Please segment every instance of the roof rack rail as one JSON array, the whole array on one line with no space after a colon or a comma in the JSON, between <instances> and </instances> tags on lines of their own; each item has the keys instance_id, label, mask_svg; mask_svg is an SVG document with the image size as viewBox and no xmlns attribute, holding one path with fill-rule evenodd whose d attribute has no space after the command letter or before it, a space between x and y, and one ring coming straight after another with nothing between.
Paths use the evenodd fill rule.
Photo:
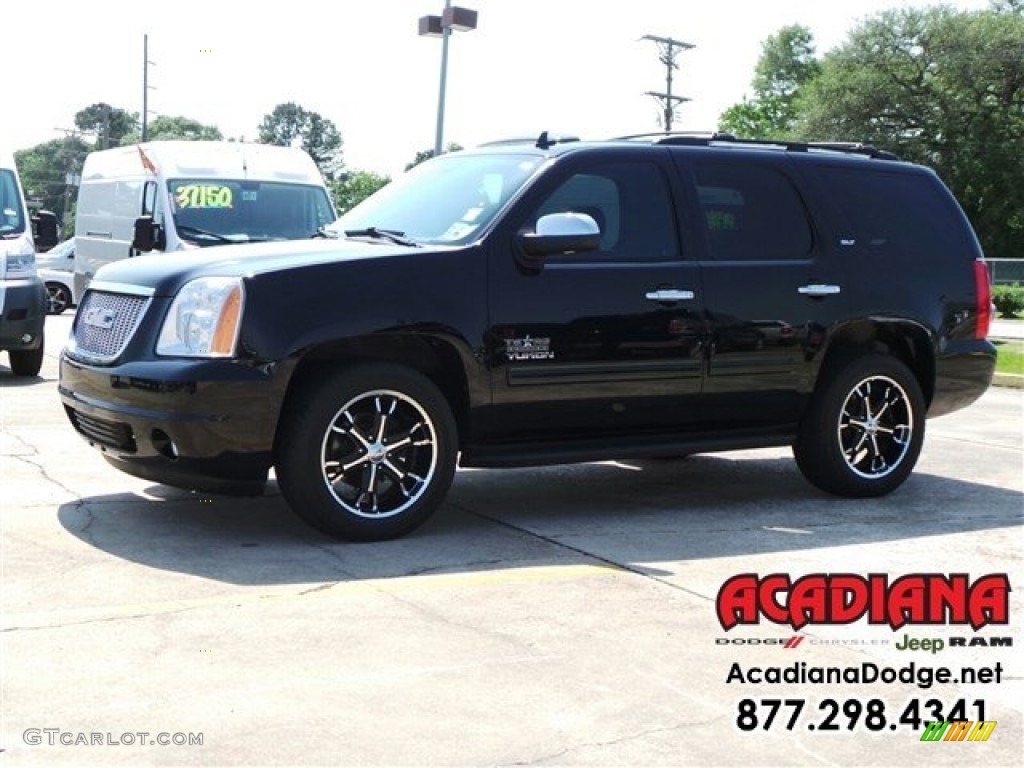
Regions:
<instances>
[{"instance_id":1,"label":"roof rack rail","mask_svg":"<svg viewBox=\"0 0 1024 768\"><path fill-rule=\"evenodd\" d=\"M707 140L705 141L718 140L730 140L735 138L732 134L724 132L712 131L664 131L660 132L650 132L614 137L611 141L631 141L653 139L661 140L665 139L678 137L686 139Z\"/></svg>"},{"instance_id":2,"label":"roof rack rail","mask_svg":"<svg viewBox=\"0 0 1024 768\"><path fill-rule=\"evenodd\" d=\"M539 136L521 137L515 137L487 142L477 145L481 147L488 147L514 145L521 144L531 144L540 149L547 149L556 144L575 142L581 141L578 136L563 134L552 134L547 131L543 131Z\"/></svg>"},{"instance_id":3,"label":"roof rack rail","mask_svg":"<svg viewBox=\"0 0 1024 768\"><path fill-rule=\"evenodd\" d=\"M657 144L697 146L709 146L714 142L723 145L776 147L795 152L805 152L813 150L831 151L862 155L876 159L899 160L899 156L891 152L879 149L871 145L857 142L803 142L773 139L742 139L725 132L655 132L620 137L616 140L649 140Z\"/></svg>"}]
</instances>

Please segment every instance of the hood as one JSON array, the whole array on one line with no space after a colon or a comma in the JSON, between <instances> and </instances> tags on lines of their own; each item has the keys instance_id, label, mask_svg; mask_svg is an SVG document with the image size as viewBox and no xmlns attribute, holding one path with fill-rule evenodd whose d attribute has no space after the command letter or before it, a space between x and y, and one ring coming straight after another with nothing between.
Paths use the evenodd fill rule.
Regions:
<instances>
[{"instance_id":1,"label":"hood","mask_svg":"<svg viewBox=\"0 0 1024 768\"><path fill-rule=\"evenodd\" d=\"M393 244L347 240L313 239L298 241L281 241L253 244L224 245L196 250L149 254L108 264L97 271L93 281L111 282L152 288L157 296L173 296L187 281L206 276L228 276L247 277L332 263L365 261L400 256L416 257L429 255L430 250Z\"/></svg>"}]
</instances>

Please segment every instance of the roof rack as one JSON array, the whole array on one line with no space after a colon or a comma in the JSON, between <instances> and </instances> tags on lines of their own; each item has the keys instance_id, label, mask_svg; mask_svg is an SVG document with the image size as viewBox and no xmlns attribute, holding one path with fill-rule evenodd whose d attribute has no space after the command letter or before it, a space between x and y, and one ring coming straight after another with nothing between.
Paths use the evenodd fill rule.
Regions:
<instances>
[{"instance_id":1,"label":"roof rack","mask_svg":"<svg viewBox=\"0 0 1024 768\"><path fill-rule=\"evenodd\" d=\"M575 142L581 141L578 136L562 134L552 134L547 131L543 131L539 136L521 137L517 137L492 141L479 144L480 147L490 147L523 144L531 144L540 149L547 149L556 144Z\"/></svg>"},{"instance_id":2,"label":"roof rack","mask_svg":"<svg viewBox=\"0 0 1024 768\"><path fill-rule=\"evenodd\" d=\"M721 145L778 147L787 151L804 152L815 150L831 151L862 155L876 159L895 160L901 159L895 154L885 150L881 150L869 144L854 142L801 142L771 139L742 139L726 132L660 132L617 137L617 140L652 140L653 144L701 146Z\"/></svg>"}]
</instances>

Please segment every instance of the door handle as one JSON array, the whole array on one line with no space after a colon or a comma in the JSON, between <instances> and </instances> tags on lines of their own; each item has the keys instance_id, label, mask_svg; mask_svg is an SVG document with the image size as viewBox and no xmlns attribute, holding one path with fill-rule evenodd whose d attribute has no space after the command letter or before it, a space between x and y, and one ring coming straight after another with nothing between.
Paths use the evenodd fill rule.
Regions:
<instances>
[{"instance_id":1,"label":"door handle","mask_svg":"<svg viewBox=\"0 0 1024 768\"><path fill-rule=\"evenodd\" d=\"M828 284L809 284L798 288L798 292L803 295L813 297L820 297L839 294L841 290L840 286Z\"/></svg>"},{"instance_id":2,"label":"door handle","mask_svg":"<svg viewBox=\"0 0 1024 768\"><path fill-rule=\"evenodd\" d=\"M661 289L647 292L644 296L649 300L659 302L673 302L687 300L691 300L695 298L694 291L670 289Z\"/></svg>"}]
</instances>

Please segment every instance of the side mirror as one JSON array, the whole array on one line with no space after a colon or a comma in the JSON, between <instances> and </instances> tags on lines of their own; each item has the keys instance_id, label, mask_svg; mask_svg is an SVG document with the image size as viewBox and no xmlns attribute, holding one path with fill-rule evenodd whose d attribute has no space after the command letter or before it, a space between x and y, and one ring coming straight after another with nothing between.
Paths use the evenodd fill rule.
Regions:
<instances>
[{"instance_id":1,"label":"side mirror","mask_svg":"<svg viewBox=\"0 0 1024 768\"><path fill-rule=\"evenodd\" d=\"M58 223L55 213L45 210L40 210L32 218L33 234L36 250L47 252L59 242Z\"/></svg>"},{"instance_id":2,"label":"side mirror","mask_svg":"<svg viewBox=\"0 0 1024 768\"><path fill-rule=\"evenodd\" d=\"M155 249L160 242L161 228L153 219L152 215L145 215L137 218L134 223L134 235L131 247L139 252L146 253Z\"/></svg>"},{"instance_id":3,"label":"side mirror","mask_svg":"<svg viewBox=\"0 0 1024 768\"><path fill-rule=\"evenodd\" d=\"M562 212L543 216L538 219L535 232L523 232L518 235L518 240L523 252L531 261L541 261L549 255L597 250L600 245L601 232L594 218L587 214L574 212Z\"/></svg>"}]
</instances>

